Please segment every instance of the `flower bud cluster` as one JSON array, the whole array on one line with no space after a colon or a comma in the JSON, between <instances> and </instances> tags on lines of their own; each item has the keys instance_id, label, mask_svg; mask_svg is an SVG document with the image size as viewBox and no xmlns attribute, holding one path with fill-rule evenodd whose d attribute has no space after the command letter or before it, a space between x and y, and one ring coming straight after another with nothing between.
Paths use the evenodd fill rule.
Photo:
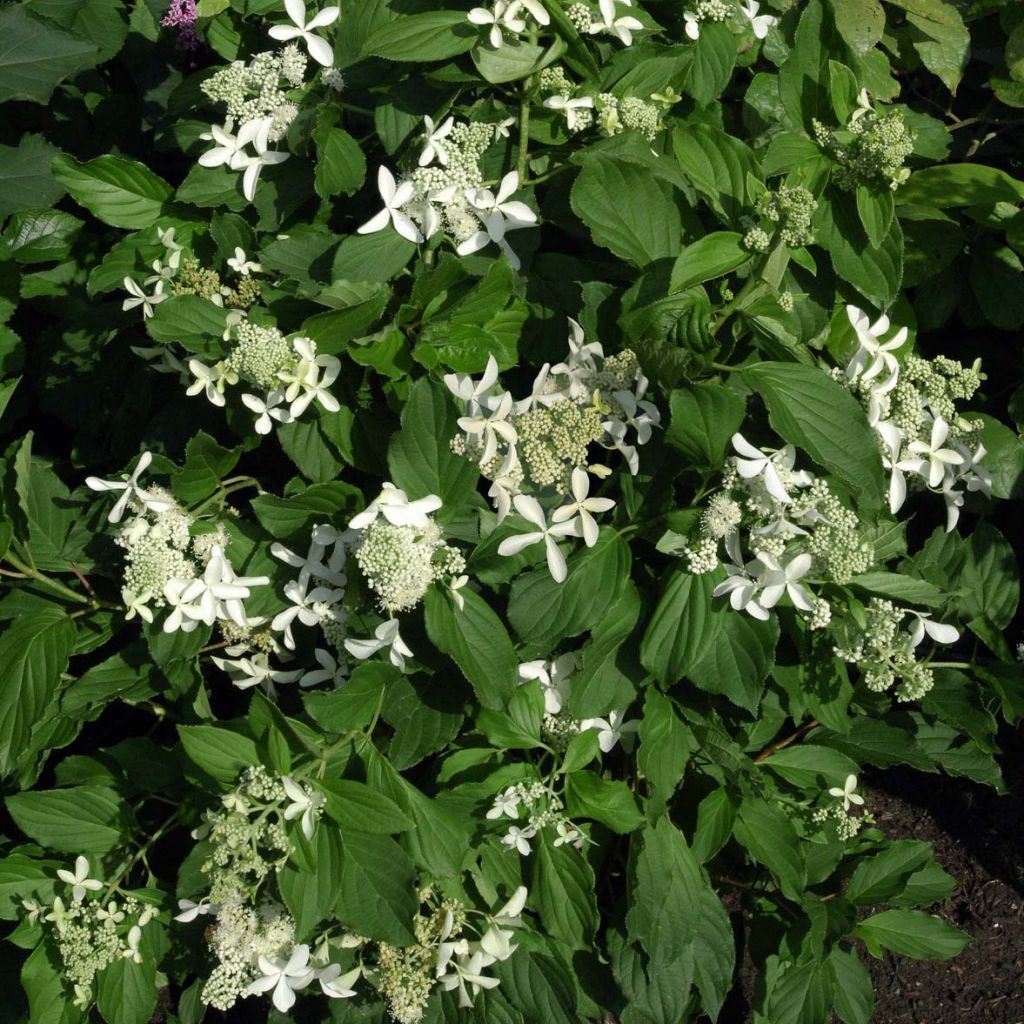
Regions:
<instances>
[{"instance_id":1,"label":"flower bud cluster","mask_svg":"<svg viewBox=\"0 0 1024 1024\"><path fill-rule=\"evenodd\" d=\"M525 819L525 827L511 825L500 841L503 845L524 857L532 852L531 842L545 828L555 829L556 837L553 841L554 847L569 844L581 850L586 840L584 834L564 813L564 803L550 788L540 781L518 783L508 787L496 797L493 805L487 813L487 819L494 820L506 817L516 820Z\"/></svg>"},{"instance_id":2,"label":"flower bud cluster","mask_svg":"<svg viewBox=\"0 0 1024 1024\"><path fill-rule=\"evenodd\" d=\"M816 120L813 125L815 137L819 145L828 150L838 165L833 173L832 178L840 188L853 192L861 185L880 190L896 190L910 176L910 169L904 166L905 160L912 154L914 146L914 131L905 123L902 111L895 109L883 114L862 105L851 117L844 130L834 131Z\"/></svg>"}]
</instances>

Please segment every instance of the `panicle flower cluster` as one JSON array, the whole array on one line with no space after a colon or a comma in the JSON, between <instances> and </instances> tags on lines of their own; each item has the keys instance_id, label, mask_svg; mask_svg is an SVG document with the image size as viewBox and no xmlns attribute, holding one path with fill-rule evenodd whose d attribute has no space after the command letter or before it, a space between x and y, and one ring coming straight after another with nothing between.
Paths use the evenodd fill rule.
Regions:
<instances>
[{"instance_id":1,"label":"panicle flower cluster","mask_svg":"<svg viewBox=\"0 0 1024 1024\"><path fill-rule=\"evenodd\" d=\"M748 217L744 245L755 252L768 252L774 234L789 248L797 248L811 244L814 240L810 221L818 205L813 195L804 187L782 185L776 191L769 190L762 193L757 201L756 212L763 219L757 222Z\"/></svg>"},{"instance_id":2,"label":"panicle flower cluster","mask_svg":"<svg viewBox=\"0 0 1024 1024\"><path fill-rule=\"evenodd\" d=\"M865 801L863 797L855 792L857 785L856 775L848 775L843 787L831 787L827 794L832 800L814 809L810 816L813 823L833 831L840 841L846 842L855 837L864 824L871 824L874 820L869 811L856 816L850 812L853 806L863 807Z\"/></svg>"},{"instance_id":3,"label":"panicle flower cluster","mask_svg":"<svg viewBox=\"0 0 1024 1024\"><path fill-rule=\"evenodd\" d=\"M451 116L437 126L429 116L424 118L424 145L415 168L398 183L389 169L381 165L378 171L378 188L384 208L357 230L361 234L374 233L390 226L404 238L419 244L443 231L461 256L474 253L493 243L505 254L514 269L519 269L520 261L506 238L508 233L535 225L538 216L523 202L511 198L519 187L519 173L512 171L503 177L496 192L484 186L479 164L481 156L496 137L507 130L507 125L482 122L457 123Z\"/></svg>"},{"instance_id":4,"label":"panicle flower cluster","mask_svg":"<svg viewBox=\"0 0 1024 1024\"><path fill-rule=\"evenodd\" d=\"M158 486L140 487L139 479L152 460L152 455L145 451L128 479L107 481L91 476L85 482L92 490L102 492L121 491L121 495L107 516L114 525L124 521L114 541L125 551L125 567L122 594L129 620L137 615L150 624L154 619L154 609L171 608L163 623L164 632L191 632L202 623L212 626L217 620L227 620L242 628L249 623L242 602L251 596L251 588L269 583L268 577L239 577L224 553L228 538L222 526L199 522L178 504L172 493Z\"/></svg>"},{"instance_id":5,"label":"panicle flower cluster","mask_svg":"<svg viewBox=\"0 0 1024 1024\"><path fill-rule=\"evenodd\" d=\"M299 89L304 84L307 65L307 58L295 43L289 43L278 52L264 52L256 55L247 63L239 59L218 71L200 85L209 100L225 104L226 118L236 122L244 123L269 117L273 123L269 141L280 141L297 112L297 106L289 100L289 90Z\"/></svg>"},{"instance_id":6,"label":"panicle flower cluster","mask_svg":"<svg viewBox=\"0 0 1024 1024\"><path fill-rule=\"evenodd\" d=\"M874 324L863 310L847 305L847 315L857 338L857 347L844 369L833 372L864 404L870 425L876 433L885 468L889 471L889 505L893 515L902 507L910 490L928 490L943 496L947 513L947 531L956 527L966 491L991 495L991 473L980 464L987 452L978 436L983 423L960 414L955 403L972 399L981 382L980 362L969 368L943 356L928 360L909 354L901 364L895 353L905 345L908 331L902 327L888 340L883 340L890 328L889 318L883 315Z\"/></svg>"},{"instance_id":7,"label":"panicle flower cluster","mask_svg":"<svg viewBox=\"0 0 1024 1024\"><path fill-rule=\"evenodd\" d=\"M492 355L479 381L465 374L447 374L445 384L464 408L458 424L463 433L452 439L451 450L477 463L482 474L493 483L488 492L500 522L514 509L536 529L502 542L499 552L513 555L530 544L544 540L554 578L565 579L565 565L555 539L561 537L582 537L589 547L597 542L598 528L592 513L608 511L615 505L611 499L590 496L590 476L608 477L609 467L589 464L591 444L621 453L633 475L639 470L638 446L647 442L661 418L656 407L644 398L648 383L630 349L606 358L599 342L586 342L582 326L572 320L568 355L562 363L543 365L534 382L530 395L518 400L498 385L498 364ZM551 523L537 499L524 492L527 487L539 492L553 491L566 501L551 512Z\"/></svg>"},{"instance_id":8,"label":"panicle flower cluster","mask_svg":"<svg viewBox=\"0 0 1024 1024\"><path fill-rule=\"evenodd\" d=\"M895 605L892 601L872 598L862 616L845 618L836 632L840 640L835 649L835 654L844 661L857 665L866 687L874 692L884 692L896 685L896 697L902 701L917 701L929 692L934 682L933 673L926 663L917 660L916 652L926 635L936 643L949 644L959 639L959 631L953 626L932 621L928 614Z\"/></svg>"},{"instance_id":9,"label":"panicle flower cluster","mask_svg":"<svg viewBox=\"0 0 1024 1024\"><path fill-rule=\"evenodd\" d=\"M596 125L603 136L610 137L629 130L637 130L652 143L662 128L662 106L633 96L619 97L611 93L602 93L597 96L574 96L577 86L568 76L563 66L559 65L543 69L539 76L540 90L547 95L543 106L561 113L565 118L567 130L575 134Z\"/></svg>"},{"instance_id":10,"label":"panicle flower cluster","mask_svg":"<svg viewBox=\"0 0 1024 1024\"><path fill-rule=\"evenodd\" d=\"M763 621L784 596L809 617L811 625L821 629L830 619L829 603L810 589L804 578L810 576L841 584L872 565L873 547L861 536L857 516L840 501L825 480L808 471L795 469L796 452L792 446L761 450L737 433L731 441L737 454L727 461L722 490L711 498L703 511L699 535L694 546L686 552L690 571L700 575L718 567L720 546L724 542L727 578L714 589L715 596L729 595L731 606Z\"/></svg>"},{"instance_id":11,"label":"panicle flower cluster","mask_svg":"<svg viewBox=\"0 0 1024 1024\"><path fill-rule=\"evenodd\" d=\"M72 869L57 869L57 880L69 887L65 895L57 895L49 906L32 899L22 900L22 907L29 925L39 924L50 933L61 961L63 977L75 988L74 1004L84 1011L91 1005L97 975L122 959L130 959L137 963L143 963L143 954L140 948L144 928L157 914L157 908L125 892L114 881L108 886L102 879L93 877L89 859L78 855Z\"/></svg>"},{"instance_id":12,"label":"panicle flower cluster","mask_svg":"<svg viewBox=\"0 0 1024 1024\"><path fill-rule=\"evenodd\" d=\"M160 22L160 26L176 28L177 35L177 46L183 49L190 50L196 49L198 45L196 30L197 11L195 0L170 0L166 13Z\"/></svg>"},{"instance_id":13,"label":"panicle flower cluster","mask_svg":"<svg viewBox=\"0 0 1024 1024\"><path fill-rule=\"evenodd\" d=\"M528 856L532 851L531 841L545 828L555 829L556 837L553 841L553 847L569 844L580 850L587 840L582 831L563 813L564 805L560 797L542 782L536 781L522 782L508 787L496 796L493 805L488 811L486 817L491 820L506 818L524 821L524 826L510 825L505 835L501 839L501 844L523 856Z\"/></svg>"},{"instance_id":14,"label":"panicle flower cluster","mask_svg":"<svg viewBox=\"0 0 1024 1024\"><path fill-rule=\"evenodd\" d=\"M813 126L816 142L829 152L838 165L831 178L844 190L854 192L860 184L880 190L896 190L910 176L910 169L904 166L905 160L913 153L915 133L905 122L902 111L897 108L881 115L872 108L866 91L861 91L856 110L851 115L844 130L834 131L815 119Z\"/></svg>"}]
</instances>

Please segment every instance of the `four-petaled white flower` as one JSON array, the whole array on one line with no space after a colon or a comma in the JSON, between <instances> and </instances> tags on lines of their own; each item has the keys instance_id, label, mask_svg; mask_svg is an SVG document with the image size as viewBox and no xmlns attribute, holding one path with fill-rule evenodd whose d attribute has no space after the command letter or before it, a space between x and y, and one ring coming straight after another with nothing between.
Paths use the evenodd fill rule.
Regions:
<instances>
[{"instance_id":1,"label":"four-petaled white flower","mask_svg":"<svg viewBox=\"0 0 1024 1024\"><path fill-rule=\"evenodd\" d=\"M592 23L589 31L594 34L603 32L614 35L626 46L630 46L633 41L632 33L643 29L643 24L636 18L630 15L616 17L616 0L599 0L599 7L601 14L601 20Z\"/></svg>"},{"instance_id":2,"label":"four-petaled white flower","mask_svg":"<svg viewBox=\"0 0 1024 1024\"><path fill-rule=\"evenodd\" d=\"M443 379L445 385L452 394L466 404L474 403L480 404L497 380L499 369L497 361L493 354L489 354L485 369L479 381L475 382L469 374L446 374Z\"/></svg>"},{"instance_id":3,"label":"four-petaled white flower","mask_svg":"<svg viewBox=\"0 0 1024 1024\"><path fill-rule=\"evenodd\" d=\"M137 282L127 275L123 280L123 287L130 293L130 297L124 300L122 304L122 310L127 311L140 305L142 306L144 318L152 317L153 313L153 307L169 297L164 291L164 280L160 279L156 283L152 294L147 294Z\"/></svg>"},{"instance_id":4,"label":"four-petaled white flower","mask_svg":"<svg viewBox=\"0 0 1024 1024\"><path fill-rule=\"evenodd\" d=\"M685 34L692 40L696 41L700 35L700 18L694 12L688 11L683 12Z\"/></svg>"},{"instance_id":5,"label":"four-petaled white flower","mask_svg":"<svg viewBox=\"0 0 1024 1024\"><path fill-rule=\"evenodd\" d=\"M191 358L188 363L188 367L195 381L186 390L186 395L193 396L203 393L209 402L215 406L222 407L227 403L224 394L226 385L237 383L238 377L235 373L226 369L223 362L219 362L212 367L207 366L197 358Z\"/></svg>"},{"instance_id":6,"label":"four-petaled white flower","mask_svg":"<svg viewBox=\"0 0 1024 1024\"><path fill-rule=\"evenodd\" d=\"M908 649L913 650L922 642L926 634L937 643L948 644L956 642L959 638L959 630L951 624L933 622L929 613L913 611L912 614L915 620L909 631Z\"/></svg>"},{"instance_id":7,"label":"four-petaled white flower","mask_svg":"<svg viewBox=\"0 0 1024 1024\"><path fill-rule=\"evenodd\" d=\"M287 1013L296 1002L295 991L307 987L315 978L316 971L309 967L310 949L307 944L295 946L289 956L280 956L272 959L262 955L258 957L258 966L262 976L250 983L247 991L251 994L262 994L272 990L272 1001L275 1008L282 1013Z\"/></svg>"},{"instance_id":8,"label":"four-petaled white flower","mask_svg":"<svg viewBox=\"0 0 1024 1024\"><path fill-rule=\"evenodd\" d=\"M234 252L234 256L227 259L227 264L240 275L247 276L251 273L258 272L262 270L261 264L257 262L248 260L245 251L240 247L235 247Z\"/></svg>"},{"instance_id":9,"label":"four-petaled white flower","mask_svg":"<svg viewBox=\"0 0 1024 1024\"><path fill-rule=\"evenodd\" d=\"M506 816L513 819L518 818L519 801L516 787L508 787L494 798L494 802L491 808L486 812L486 817L491 820Z\"/></svg>"},{"instance_id":10,"label":"four-petaled white flower","mask_svg":"<svg viewBox=\"0 0 1024 1024\"><path fill-rule=\"evenodd\" d=\"M437 127L430 116L424 115L424 121L426 144L420 155L418 162L420 167L425 167L435 160L442 166L448 166L448 155L445 140L451 132L455 124L455 117L449 117Z\"/></svg>"},{"instance_id":11,"label":"four-petaled white flower","mask_svg":"<svg viewBox=\"0 0 1024 1024\"><path fill-rule=\"evenodd\" d=\"M139 478L152 462L152 454L147 451L142 453L132 473L126 481L109 481L90 476L86 478L86 486L95 491L122 491L121 496L108 514L108 522L115 524L120 522L130 500L134 500L142 504L148 509L159 514L169 511L174 507L174 502L154 495L139 486Z\"/></svg>"},{"instance_id":12,"label":"four-petaled white flower","mask_svg":"<svg viewBox=\"0 0 1024 1024\"><path fill-rule=\"evenodd\" d=\"M295 682L302 674L302 670L287 670L275 669L270 666L267 653L259 652L247 657L228 659L215 656L211 659L215 665L227 673L235 687L243 690L259 685L270 695L276 694L275 683L286 684Z\"/></svg>"},{"instance_id":13,"label":"four-petaled white flower","mask_svg":"<svg viewBox=\"0 0 1024 1024\"><path fill-rule=\"evenodd\" d=\"M750 21L752 30L757 39L764 39L770 30L778 23L778 19L771 15L759 15L758 11L760 7L758 0L744 0L739 5L740 12Z\"/></svg>"},{"instance_id":14,"label":"four-petaled white flower","mask_svg":"<svg viewBox=\"0 0 1024 1024\"><path fill-rule=\"evenodd\" d=\"M259 129L260 121L256 119L245 123L237 135L233 134L233 121L229 118L223 126L211 125L209 131L202 134L199 138L215 142L214 146L199 156L198 162L202 167L213 168L226 165L233 170L239 169L240 161L244 159L244 151Z\"/></svg>"},{"instance_id":15,"label":"four-petaled white flower","mask_svg":"<svg viewBox=\"0 0 1024 1024\"><path fill-rule=\"evenodd\" d=\"M324 67L330 67L333 63L334 55L330 44L322 38L314 34L314 30L327 27L339 17L340 9L336 6L325 7L310 20L306 22L306 9L303 0L284 0L285 9L294 26L276 25L269 28L269 34L273 39L283 42L300 39L304 42L311 57Z\"/></svg>"},{"instance_id":16,"label":"four-petaled white flower","mask_svg":"<svg viewBox=\"0 0 1024 1024\"><path fill-rule=\"evenodd\" d=\"M133 925L129 931L126 942L126 948L122 953L122 958L131 960L137 964L143 964L143 957L139 946L142 935L141 927L137 925Z\"/></svg>"},{"instance_id":17,"label":"four-petaled white flower","mask_svg":"<svg viewBox=\"0 0 1024 1024\"><path fill-rule=\"evenodd\" d=\"M795 449L790 445L773 452L767 453L751 445L740 433L735 433L730 441L739 455L733 458L737 471L744 480L763 477L765 486L769 494L782 504L788 503L791 499L779 471L781 467L790 478L789 482L804 486L809 479L806 473L791 473L795 460Z\"/></svg>"},{"instance_id":18,"label":"four-petaled white flower","mask_svg":"<svg viewBox=\"0 0 1024 1024\"><path fill-rule=\"evenodd\" d=\"M439 509L442 504L441 498L435 495L430 495L410 502L405 492L389 482L385 482L378 497L371 502L364 511L356 515L348 524L351 529L360 530L370 525L378 516L382 516L394 526L412 526L422 530L427 529L430 524L429 514Z\"/></svg>"},{"instance_id":19,"label":"four-petaled white flower","mask_svg":"<svg viewBox=\"0 0 1024 1024\"><path fill-rule=\"evenodd\" d=\"M513 504L518 514L538 529L504 539L499 545L498 554L504 556L513 556L533 544L544 541L548 568L554 580L560 583L567 577L567 567L564 557L558 547L557 540L561 538L582 536L582 528L579 518L574 518L566 522L548 524L543 510L535 497L520 494L513 497Z\"/></svg>"},{"instance_id":20,"label":"four-petaled white flower","mask_svg":"<svg viewBox=\"0 0 1024 1024\"><path fill-rule=\"evenodd\" d=\"M908 446L908 451L912 454L920 457L928 468L927 480L930 487L935 488L940 486L949 467L962 465L964 461L963 455L951 448L943 447L949 435L949 424L940 416L935 418L932 424L929 441L913 441Z\"/></svg>"},{"instance_id":21,"label":"four-petaled white flower","mask_svg":"<svg viewBox=\"0 0 1024 1024\"><path fill-rule=\"evenodd\" d=\"M784 594L788 594L795 607L806 612L814 611L815 604L814 599L799 581L810 571L813 557L807 553L796 554L781 563L766 553L761 552L758 557L767 570L763 577L759 603L762 608L769 609L775 606Z\"/></svg>"},{"instance_id":22,"label":"four-petaled white flower","mask_svg":"<svg viewBox=\"0 0 1024 1024\"><path fill-rule=\"evenodd\" d=\"M383 621L375 630L374 639L361 639L349 638L344 641L344 645L349 654L361 661L386 648L389 650L389 659L392 665L404 671L406 657L412 657L413 653L402 640L399 631L399 623L397 619Z\"/></svg>"},{"instance_id":23,"label":"four-petaled white flower","mask_svg":"<svg viewBox=\"0 0 1024 1024\"><path fill-rule=\"evenodd\" d=\"M573 131L586 124L586 118L579 112L585 109L592 110L594 106L594 98L589 96L570 98L557 94L546 98L543 105L547 108L559 111L565 116L568 130Z\"/></svg>"},{"instance_id":24,"label":"four-petaled white flower","mask_svg":"<svg viewBox=\"0 0 1024 1024\"><path fill-rule=\"evenodd\" d=\"M300 686L306 688L330 681L336 687L342 686L348 674L346 663L337 660L330 652L324 649L318 648L314 652L314 657L320 668L307 671L302 675L299 682Z\"/></svg>"},{"instance_id":25,"label":"four-petaled white flower","mask_svg":"<svg viewBox=\"0 0 1024 1024\"><path fill-rule=\"evenodd\" d=\"M183 923L189 923L198 917L217 912L219 906L211 903L204 897L197 903L188 899L178 899L179 912L173 920Z\"/></svg>"},{"instance_id":26,"label":"four-petaled white flower","mask_svg":"<svg viewBox=\"0 0 1024 1024\"><path fill-rule=\"evenodd\" d=\"M72 896L74 903L81 903L87 891L100 891L103 887L103 883L99 880L90 877L90 864L86 857L79 855L76 859L73 872L63 869L57 869L57 875L60 880L72 886Z\"/></svg>"},{"instance_id":27,"label":"four-petaled white flower","mask_svg":"<svg viewBox=\"0 0 1024 1024\"><path fill-rule=\"evenodd\" d=\"M313 839L317 815L324 802L324 798L322 794L316 791L310 792L296 782L289 776L281 776L281 783L290 802L284 812L284 818L289 821L301 816L301 830L308 841Z\"/></svg>"},{"instance_id":28,"label":"four-petaled white flower","mask_svg":"<svg viewBox=\"0 0 1024 1024\"><path fill-rule=\"evenodd\" d=\"M716 586L712 595L717 597L729 594L731 608L738 611L745 611L753 617L763 621L769 619L769 612L758 600L759 594L764 584L764 575L768 570L764 562L758 556L748 562L744 560L740 546L739 531L733 530L725 539L726 552L733 561L723 564L728 577Z\"/></svg>"},{"instance_id":29,"label":"four-petaled white flower","mask_svg":"<svg viewBox=\"0 0 1024 1024\"><path fill-rule=\"evenodd\" d=\"M489 27L488 39L490 46L494 49L499 49L504 41L503 28L515 33L522 32L525 28L525 22L509 16L509 3L505 0L495 0L493 7L489 9L481 7L473 8L468 12L467 17L472 24L482 27Z\"/></svg>"},{"instance_id":30,"label":"four-petaled white flower","mask_svg":"<svg viewBox=\"0 0 1024 1024\"><path fill-rule=\"evenodd\" d=\"M356 995L356 991L352 986L362 972L362 968L357 966L344 974L341 973L341 966L337 964L329 964L328 966L317 971L315 976L320 985L323 994L331 998L350 998Z\"/></svg>"},{"instance_id":31,"label":"four-petaled white flower","mask_svg":"<svg viewBox=\"0 0 1024 1024\"><path fill-rule=\"evenodd\" d=\"M514 19L519 17L524 9L540 26L546 26L550 24L550 16L541 0L510 0L506 17Z\"/></svg>"},{"instance_id":32,"label":"four-petaled white flower","mask_svg":"<svg viewBox=\"0 0 1024 1024\"><path fill-rule=\"evenodd\" d=\"M856 793L857 783L857 776L853 774L849 774L846 779L843 787L833 787L829 789L829 795L842 800L844 811L848 812L852 804L859 806L864 804L864 798Z\"/></svg>"},{"instance_id":33,"label":"four-petaled white flower","mask_svg":"<svg viewBox=\"0 0 1024 1024\"><path fill-rule=\"evenodd\" d=\"M268 117L244 125L239 134L239 140L244 136L255 152L255 157L244 153L240 154L233 169L243 169L243 194L251 203L255 197L257 183L264 166L271 166L279 164L290 158L287 152L269 149L269 134L274 120ZM248 137L248 131L255 125L251 138Z\"/></svg>"},{"instance_id":34,"label":"four-petaled white flower","mask_svg":"<svg viewBox=\"0 0 1024 1024\"><path fill-rule=\"evenodd\" d=\"M535 679L539 681L544 697L546 714L556 715L560 712L569 694L569 681L577 666L576 654L566 653L550 661L538 660L521 663L518 668L520 686Z\"/></svg>"},{"instance_id":35,"label":"four-petaled white flower","mask_svg":"<svg viewBox=\"0 0 1024 1024\"><path fill-rule=\"evenodd\" d=\"M638 720L625 721L625 710L608 712L607 718L589 718L580 722L580 732L592 729L598 730L598 744L601 751L607 753L611 751L617 743L621 742L623 747L628 750L632 746L633 735L638 729L640 724Z\"/></svg>"},{"instance_id":36,"label":"four-petaled white flower","mask_svg":"<svg viewBox=\"0 0 1024 1024\"><path fill-rule=\"evenodd\" d=\"M885 370L894 379L891 386L895 387L895 377L898 373L899 365L894 353L905 344L908 334L907 327L902 327L887 343L881 340L890 328L889 318L883 314L873 325L867 314L855 306L847 305L846 310L849 321L853 327L858 340L858 349L847 365L845 372L848 380L854 381L869 382L877 377Z\"/></svg>"},{"instance_id":37,"label":"four-petaled white flower","mask_svg":"<svg viewBox=\"0 0 1024 1024\"><path fill-rule=\"evenodd\" d=\"M309 577L301 575L299 579L287 582L283 589L285 597L291 602L291 606L276 615L271 623L271 629L276 632L283 632L284 645L290 650L295 650L295 642L292 632L292 626L296 619L304 625L313 627L321 620L316 606L320 604L337 604L343 597L345 592L324 587L315 587L309 590Z\"/></svg>"},{"instance_id":38,"label":"four-petaled white flower","mask_svg":"<svg viewBox=\"0 0 1024 1024\"><path fill-rule=\"evenodd\" d=\"M499 439L513 446L519 438L515 428L507 419L513 411L513 398L507 391L498 401L488 415L481 407L472 415L461 417L457 420L458 425L467 435L477 437L482 441L482 448L478 463L483 465L490 461L497 452Z\"/></svg>"},{"instance_id":39,"label":"four-petaled white flower","mask_svg":"<svg viewBox=\"0 0 1024 1024\"><path fill-rule=\"evenodd\" d=\"M530 826L523 830L517 826L510 826L505 836L501 837L501 843L510 849L514 849L522 856L528 856L532 850L529 840L535 836L536 830Z\"/></svg>"},{"instance_id":40,"label":"four-petaled white flower","mask_svg":"<svg viewBox=\"0 0 1024 1024\"><path fill-rule=\"evenodd\" d=\"M147 604L154 596L151 590L145 590L140 594L128 588L123 588L121 592L122 600L125 605L125 618L127 622L136 616L148 623L153 623L154 614Z\"/></svg>"},{"instance_id":41,"label":"four-petaled white flower","mask_svg":"<svg viewBox=\"0 0 1024 1024\"><path fill-rule=\"evenodd\" d=\"M244 405L257 416L254 428L258 434L265 435L270 433L274 421L282 423L291 423L294 418L289 409L284 407L284 395L282 391L276 389L269 392L265 399L249 393L242 394L241 399Z\"/></svg>"},{"instance_id":42,"label":"four-petaled white flower","mask_svg":"<svg viewBox=\"0 0 1024 1024\"><path fill-rule=\"evenodd\" d=\"M562 523L578 517L581 527L581 534L587 547L593 547L598 541L599 527L592 513L603 513L613 508L616 504L612 499L589 496L590 478L586 470L576 467L571 474L571 488L573 500L554 510L551 516L552 523Z\"/></svg>"},{"instance_id":43,"label":"four-petaled white flower","mask_svg":"<svg viewBox=\"0 0 1024 1024\"><path fill-rule=\"evenodd\" d=\"M382 165L378 171L378 189L385 208L356 230L358 234L367 234L382 230L390 223L401 236L415 243L423 243L424 237L413 221L402 209L415 195L415 183L408 179L398 185L389 169Z\"/></svg>"},{"instance_id":44,"label":"four-petaled white flower","mask_svg":"<svg viewBox=\"0 0 1024 1024\"><path fill-rule=\"evenodd\" d=\"M505 254L513 268L519 270L521 263L505 238L507 232L529 227L536 223L537 216L525 203L509 199L519 186L519 172L511 171L503 177L497 193L485 188L465 190L465 197L481 221L483 229L469 236L457 248L458 255L467 255L478 251L491 242L497 244Z\"/></svg>"}]
</instances>

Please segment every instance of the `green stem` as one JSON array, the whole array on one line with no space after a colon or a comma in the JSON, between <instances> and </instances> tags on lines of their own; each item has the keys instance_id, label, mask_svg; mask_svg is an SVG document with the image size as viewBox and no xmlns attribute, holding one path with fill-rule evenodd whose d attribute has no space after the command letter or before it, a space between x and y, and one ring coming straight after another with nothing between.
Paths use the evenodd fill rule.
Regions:
<instances>
[{"instance_id":1,"label":"green stem","mask_svg":"<svg viewBox=\"0 0 1024 1024\"><path fill-rule=\"evenodd\" d=\"M927 667L932 669L939 668L962 669L970 669L973 667L971 663L963 662L933 662L927 662Z\"/></svg>"},{"instance_id":2,"label":"green stem","mask_svg":"<svg viewBox=\"0 0 1024 1024\"><path fill-rule=\"evenodd\" d=\"M529 140L530 102L529 98L532 76L524 82L520 103L519 132L519 150L517 166L520 186L526 185L527 168L529 149Z\"/></svg>"},{"instance_id":3,"label":"green stem","mask_svg":"<svg viewBox=\"0 0 1024 1024\"><path fill-rule=\"evenodd\" d=\"M715 321L709 328L710 335L715 336L724 324L734 312L742 306L755 290L761 287L763 283L760 277L760 267L757 272L752 272L746 283L733 300L723 307Z\"/></svg>"},{"instance_id":4,"label":"green stem","mask_svg":"<svg viewBox=\"0 0 1024 1024\"><path fill-rule=\"evenodd\" d=\"M60 596L80 604L95 604L89 598L71 589L37 569L34 565L30 566L20 560L9 550L5 557L8 562L26 578L34 580L41 586L47 587Z\"/></svg>"},{"instance_id":5,"label":"green stem","mask_svg":"<svg viewBox=\"0 0 1024 1024\"><path fill-rule=\"evenodd\" d=\"M198 515L213 503L218 501L222 503L232 493L252 487L260 488L259 481L252 477L237 477L220 483L217 491L198 505L190 510L192 515Z\"/></svg>"}]
</instances>

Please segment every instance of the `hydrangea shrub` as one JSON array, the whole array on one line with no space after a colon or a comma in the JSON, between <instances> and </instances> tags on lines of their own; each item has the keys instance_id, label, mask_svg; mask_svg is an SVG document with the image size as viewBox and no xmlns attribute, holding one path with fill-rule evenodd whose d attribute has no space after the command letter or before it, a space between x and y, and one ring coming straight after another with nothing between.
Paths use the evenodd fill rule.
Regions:
<instances>
[{"instance_id":1,"label":"hydrangea shrub","mask_svg":"<svg viewBox=\"0 0 1024 1024\"><path fill-rule=\"evenodd\" d=\"M779 1024L867 1024L874 1016L868 957L955 958L969 937L931 911L955 885L924 841L888 836L872 817L871 770L896 765L1002 788L997 730L1024 714L1024 675L1012 630L1019 598L1013 503L1022 493L1024 396L1017 334L1024 321L1024 179L1014 110L1024 107L1024 13L1015 2L927 0L491 0L345 0L341 7L282 0L22 0L0 9L0 313L0 581L0 787L0 890L6 1018L30 1024L245 1020L654 1024L731 1020L742 958L756 969L751 1019Z\"/></svg>"}]
</instances>

